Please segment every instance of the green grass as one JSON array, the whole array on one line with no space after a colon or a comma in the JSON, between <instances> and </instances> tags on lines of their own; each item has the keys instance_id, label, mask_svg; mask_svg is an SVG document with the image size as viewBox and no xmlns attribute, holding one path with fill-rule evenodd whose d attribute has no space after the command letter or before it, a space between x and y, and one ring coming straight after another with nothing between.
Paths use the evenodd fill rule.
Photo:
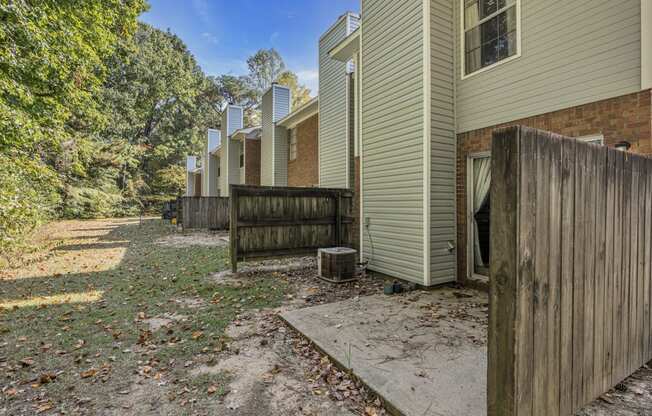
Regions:
<instances>
[{"instance_id":1,"label":"green grass","mask_svg":"<svg viewBox=\"0 0 652 416\"><path fill-rule=\"evenodd\" d=\"M102 271L78 269L74 261L63 260L63 252L56 252L43 262L44 272L35 277L12 280L0 280L0 304L13 300L33 300L37 297L67 294L86 294L96 291L102 294L100 302L38 306L38 298L32 306L0 311L0 338L5 345L0 348L0 357L6 357L6 364L17 370L0 379L0 388L36 377L41 374L62 372L54 382L34 388L28 387L25 392L12 397L0 396L0 402L8 401L10 407L30 409L26 399L42 392L60 409L70 409L72 404L67 401L74 393L100 397L108 392L121 390L134 381L134 372L146 365L153 366L152 372L161 372L164 377L186 379L195 389L204 390L212 385L219 386L211 397L222 395L227 376L204 376L195 380L188 377L184 362L220 352L228 341L224 333L226 327L243 311L278 306L287 289L283 282L270 278L237 288L213 284L206 276L228 268L228 249L215 247L175 247L156 244L157 240L173 232L173 228L161 221L150 220L140 226L136 223L121 225L96 241L85 240L65 241L83 258L100 260L111 250L125 252L122 260L112 268ZM177 322L152 334L141 318L162 316L167 313L187 316L187 322ZM91 368L100 369L103 364L111 365L106 382L99 376L81 378L80 373ZM203 302L202 308L191 308L179 301L198 298ZM29 358L35 362L32 367L21 367L20 359ZM107 250L93 250L93 244L106 244Z\"/></svg>"}]
</instances>

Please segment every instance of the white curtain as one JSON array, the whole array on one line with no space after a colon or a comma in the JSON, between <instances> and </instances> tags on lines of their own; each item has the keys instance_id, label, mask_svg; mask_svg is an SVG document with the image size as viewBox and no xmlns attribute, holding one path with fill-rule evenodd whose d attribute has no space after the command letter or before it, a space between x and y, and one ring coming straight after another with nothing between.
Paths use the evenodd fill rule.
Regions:
<instances>
[{"instance_id":1,"label":"white curtain","mask_svg":"<svg viewBox=\"0 0 652 416\"><path fill-rule=\"evenodd\" d=\"M473 193L473 206L474 246L474 258L475 266L480 267L485 267L483 260L480 246L479 233L477 222L475 219L475 215L481 210L483 205L489 196L491 180L491 161L489 157L488 158L473 159L474 186Z\"/></svg>"}]
</instances>

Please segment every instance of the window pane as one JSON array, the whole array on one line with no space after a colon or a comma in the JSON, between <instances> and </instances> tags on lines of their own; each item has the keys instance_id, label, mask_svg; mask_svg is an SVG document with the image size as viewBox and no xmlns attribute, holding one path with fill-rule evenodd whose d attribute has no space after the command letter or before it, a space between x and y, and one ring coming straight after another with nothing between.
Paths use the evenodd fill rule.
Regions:
<instances>
[{"instance_id":1,"label":"window pane","mask_svg":"<svg viewBox=\"0 0 652 416\"><path fill-rule=\"evenodd\" d=\"M481 45L480 27L475 27L477 28L472 29L465 34L465 53L475 49L479 48Z\"/></svg>"},{"instance_id":2,"label":"window pane","mask_svg":"<svg viewBox=\"0 0 652 416\"><path fill-rule=\"evenodd\" d=\"M490 11L492 7L508 7L504 11L472 29L465 31L465 68L467 75L517 54L517 17L515 0L479 0L481 19L483 12Z\"/></svg>"},{"instance_id":3,"label":"window pane","mask_svg":"<svg viewBox=\"0 0 652 416\"><path fill-rule=\"evenodd\" d=\"M497 18L498 18L498 30L500 35L502 36L517 29L516 12L516 7L512 7L505 12L500 14Z\"/></svg>"},{"instance_id":4,"label":"window pane","mask_svg":"<svg viewBox=\"0 0 652 416\"><path fill-rule=\"evenodd\" d=\"M480 10L480 19L483 19L492 14L498 11L498 6L499 0L479 0Z\"/></svg>"},{"instance_id":5,"label":"window pane","mask_svg":"<svg viewBox=\"0 0 652 416\"><path fill-rule=\"evenodd\" d=\"M466 54L466 60L465 58L466 66L466 73L469 74L481 69L481 50L482 49L478 48Z\"/></svg>"},{"instance_id":6,"label":"window pane","mask_svg":"<svg viewBox=\"0 0 652 416\"><path fill-rule=\"evenodd\" d=\"M499 39L497 38L492 41L484 44L483 43L482 50L482 68L493 64L497 62L498 60L499 43Z\"/></svg>"},{"instance_id":7,"label":"window pane","mask_svg":"<svg viewBox=\"0 0 652 416\"><path fill-rule=\"evenodd\" d=\"M490 42L494 40L499 36L498 29L498 25L499 19L501 15L493 18L486 22L481 25L481 35L482 43Z\"/></svg>"},{"instance_id":8,"label":"window pane","mask_svg":"<svg viewBox=\"0 0 652 416\"><path fill-rule=\"evenodd\" d=\"M468 29L477 25L480 19L479 16L478 1L473 1L471 2L467 1L465 8L465 28Z\"/></svg>"}]
</instances>

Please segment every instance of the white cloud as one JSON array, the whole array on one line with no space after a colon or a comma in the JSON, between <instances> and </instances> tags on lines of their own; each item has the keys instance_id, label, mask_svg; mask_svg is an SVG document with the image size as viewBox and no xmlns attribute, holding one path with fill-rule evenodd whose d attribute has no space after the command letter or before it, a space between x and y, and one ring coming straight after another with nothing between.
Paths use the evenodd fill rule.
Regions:
<instances>
[{"instance_id":1,"label":"white cloud","mask_svg":"<svg viewBox=\"0 0 652 416\"><path fill-rule=\"evenodd\" d=\"M219 38L215 35L209 32L203 32L201 36L208 42L216 45L219 44Z\"/></svg>"},{"instance_id":2,"label":"white cloud","mask_svg":"<svg viewBox=\"0 0 652 416\"><path fill-rule=\"evenodd\" d=\"M313 96L318 94L319 87L318 83L319 79L319 73L317 69L309 69L307 70L301 70L296 73L300 84L304 84L310 89Z\"/></svg>"},{"instance_id":3,"label":"white cloud","mask_svg":"<svg viewBox=\"0 0 652 416\"><path fill-rule=\"evenodd\" d=\"M201 19L205 23L210 23L210 6L208 0L192 0L192 6L195 12Z\"/></svg>"}]
</instances>

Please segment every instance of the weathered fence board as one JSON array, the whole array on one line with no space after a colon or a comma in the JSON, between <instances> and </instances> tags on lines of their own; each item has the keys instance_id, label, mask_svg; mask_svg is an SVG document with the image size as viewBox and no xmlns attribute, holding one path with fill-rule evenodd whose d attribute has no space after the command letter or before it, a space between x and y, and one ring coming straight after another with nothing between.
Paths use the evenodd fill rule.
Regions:
<instances>
[{"instance_id":1,"label":"weathered fence board","mask_svg":"<svg viewBox=\"0 0 652 416\"><path fill-rule=\"evenodd\" d=\"M260 187L231 185L231 206L230 211L231 225L230 232L232 269L237 272L237 261L259 258L308 254L313 254L320 248L352 245L353 220L352 216L353 204L353 192L342 189Z\"/></svg>"},{"instance_id":2,"label":"weathered fence board","mask_svg":"<svg viewBox=\"0 0 652 416\"><path fill-rule=\"evenodd\" d=\"M229 228L229 198L211 197L183 197L181 200L181 223L184 229L196 229L225 230Z\"/></svg>"},{"instance_id":3,"label":"weathered fence board","mask_svg":"<svg viewBox=\"0 0 652 416\"><path fill-rule=\"evenodd\" d=\"M488 389L489 415L572 415L652 359L652 183L652 160L643 156L630 154L523 127L514 127L495 131L492 156L492 241Z\"/></svg>"}]
</instances>

